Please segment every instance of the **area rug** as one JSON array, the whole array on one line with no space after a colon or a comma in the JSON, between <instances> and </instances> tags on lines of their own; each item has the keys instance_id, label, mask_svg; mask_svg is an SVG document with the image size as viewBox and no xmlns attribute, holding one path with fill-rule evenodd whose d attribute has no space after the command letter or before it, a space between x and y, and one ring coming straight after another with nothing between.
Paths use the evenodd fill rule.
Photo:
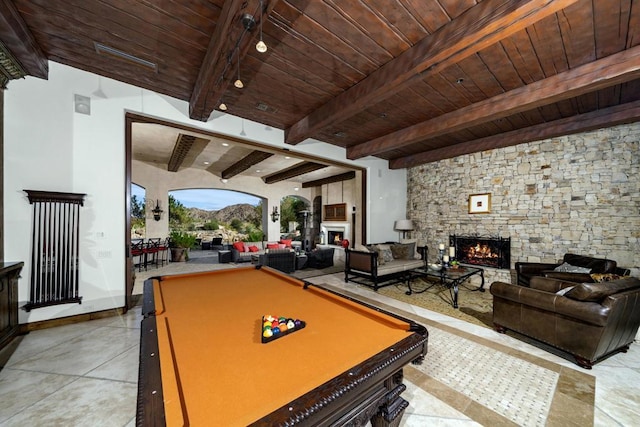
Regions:
<instances>
[{"instance_id":1,"label":"area rug","mask_svg":"<svg viewBox=\"0 0 640 427\"><path fill-rule=\"evenodd\" d=\"M438 284L434 284L421 279L414 279L412 283L412 289L417 292L429 287L424 293L414 293L406 296L407 286L403 283L380 288L378 293L400 301L406 302L435 312L456 318L485 327L492 328L492 297L488 289L483 292L478 291L476 286L467 286L463 285L459 287L458 300L459 309L454 309L452 301L452 289L446 288Z\"/></svg>"},{"instance_id":2,"label":"area rug","mask_svg":"<svg viewBox=\"0 0 640 427\"><path fill-rule=\"evenodd\" d=\"M301 270L297 270L292 273L290 275L299 279L304 279L343 272L344 270L344 263L335 263L333 266L322 269L305 268Z\"/></svg>"},{"instance_id":3,"label":"area rug","mask_svg":"<svg viewBox=\"0 0 640 427\"><path fill-rule=\"evenodd\" d=\"M426 326L429 333L428 352L422 364L407 366L404 371L405 379L416 387L419 392L411 394L418 401L420 392L427 393L481 425L520 426L562 426L571 425L594 426L595 378L581 370L568 368L528 353L390 306L362 295L335 289L340 292L411 319ZM446 410L437 409L431 405L426 406L415 403L406 411L427 423L431 420L442 418ZM489 299L482 292L461 291L460 304L465 301L466 293L479 294L478 299ZM404 293L406 287L390 286L386 292ZM436 300L437 296L432 295L431 299ZM468 297L467 304L474 297Z\"/></svg>"}]
</instances>

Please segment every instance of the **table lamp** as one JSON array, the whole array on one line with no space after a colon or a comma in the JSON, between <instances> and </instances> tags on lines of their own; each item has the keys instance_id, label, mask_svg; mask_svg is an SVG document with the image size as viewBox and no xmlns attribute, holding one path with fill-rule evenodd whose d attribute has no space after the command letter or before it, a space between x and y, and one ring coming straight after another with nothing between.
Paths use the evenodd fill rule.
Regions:
<instances>
[{"instance_id":1,"label":"table lamp","mask_svg":"<svg viewBox=\"0 0 640 427\"><path fill-rule=\"evenodd\" d=\"M412 220L408 219L404 219L400 220L396 220L394 224L394 229L398 231L403 233L402 238L404 239L407 231L410 231L414 229L414 226Z\"/></svg>"}]
</instances>

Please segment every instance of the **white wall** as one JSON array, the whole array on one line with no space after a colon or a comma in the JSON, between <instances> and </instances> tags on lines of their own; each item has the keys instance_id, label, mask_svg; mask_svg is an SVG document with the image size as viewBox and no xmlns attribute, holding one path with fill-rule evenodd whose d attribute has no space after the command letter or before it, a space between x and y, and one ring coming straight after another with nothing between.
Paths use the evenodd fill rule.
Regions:
<instances>
[{"instance_id":1,"label":"white wall","mask_svg":"<svg viewBox=\"0 0 640 427\"><path fill-rule=\"evenodd\" d=\"M98 87L98 76L51 62L48 81L32 78L11 81L5 93L4 194L5 261L25 261L19 285L19 299L21 307L28 300L30 272L31 209L23 189L86 193L85 206L81 209L80 276L80 293L83 298L82 304L70 304L36 309L29 313L20 310L20 324L124 306L125 297L125 196L124 115L129 111L237 137L244 128L247 139L297 152L303 152L367 168L368 202L367 233L371 242L396 239L397 235L393 230L393 221L406 216L406 171L389 171L386 161L370 158L352 162L347 160L344 149L312 140L293 146L284 144L284 132L226 114L214 113L207 123L188 119L188 103L104 78L100 84L108 99L91 96ZM73 109L74 93L91 97L91 115L76 114Z\"/></svg>"}]
</instances>

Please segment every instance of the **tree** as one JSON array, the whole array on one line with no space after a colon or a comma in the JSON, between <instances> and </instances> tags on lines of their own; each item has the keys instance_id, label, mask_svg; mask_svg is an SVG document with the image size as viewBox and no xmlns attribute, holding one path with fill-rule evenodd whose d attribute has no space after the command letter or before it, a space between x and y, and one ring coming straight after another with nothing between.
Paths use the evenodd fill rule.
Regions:
<instances>
[{"instance_id":1,"label":"tree","mask_svg":"<svg viewBox=\"0 0 640 427\"><path fill-rule=\"evenodd\" d=\"M145 199L139 201L136 195L132 195L131 202L131 225L132 229L137 229L145 227Z\"/></svg>"},{"instance_id":2,"label":"tree","mask_svg":"<svg viewBox=\"0 0 640 427\"><path fill-rule=\"evenodd\" d=\"M280 228L281 232L284 231L288 231L288 226L289 222L299 222L299 212L307 208L306 203L301 199L297 197L291 196L287 196L282 199L280 206ZM283 230L283 225L286 228Z\"/></svg>"},{"instance_id":3,"label":"tree","mask_svg":"<svg viewBox=\"0 0 640 427\"><path fill-rule=\"evenodd\" d=\"M168 198L169 204L169 223L170 229L188 229L189 225L193 223L193 219L191 218L190 213L186 207L173 196L169 194Z\"/></svg>"}]
</instances>

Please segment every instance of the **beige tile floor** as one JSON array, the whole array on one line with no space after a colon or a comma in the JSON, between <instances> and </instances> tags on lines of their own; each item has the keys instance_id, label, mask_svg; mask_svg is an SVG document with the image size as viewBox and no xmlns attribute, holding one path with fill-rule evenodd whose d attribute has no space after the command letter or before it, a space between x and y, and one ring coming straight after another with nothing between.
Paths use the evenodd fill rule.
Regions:
<instances>
[{"instance_id":1,"label":"beige tile floor","mask_svg":"<svg viewBox=\"0 0 640 427\"><path fill-rule=\"evenodd\" d=\"M0 353L0 426L135 426L135 417L139 340L140 311L138 307L122 316L34 331L13 341L11 345ZM596 377L595 412L586 416L597 426L640 426L640 344L634 343L628 353L616 355L598 364L590 371L582 370L566 360L510 336L498 334L491 330L383 297L367 289L345 285L341 274L308 279L316 283L324 283L438 323L455 335L455 331L495 344L496 348L504 346L527 352L558 365L563 373L578 371ZM401 426L473 426L493 424L502 425L545 425L544 421L519 417L517 422L498 417L505 422L492 422L465 409L462 393L453 391L441 393L429 387L432 381L421 382L424 375L420 370L411 368L405 379L408 389L403 396L411 403L402 420ZM138 282L150 275L207 269L200 264L173 264L138 276ZM546 420L546 425L585 425L580 414L572 413L567 419L575 419L575 424ZM489 346L476 346L476 352L493 351ZM505 369L503 382L515 381Z\"/></svg>"}]
</instances>

